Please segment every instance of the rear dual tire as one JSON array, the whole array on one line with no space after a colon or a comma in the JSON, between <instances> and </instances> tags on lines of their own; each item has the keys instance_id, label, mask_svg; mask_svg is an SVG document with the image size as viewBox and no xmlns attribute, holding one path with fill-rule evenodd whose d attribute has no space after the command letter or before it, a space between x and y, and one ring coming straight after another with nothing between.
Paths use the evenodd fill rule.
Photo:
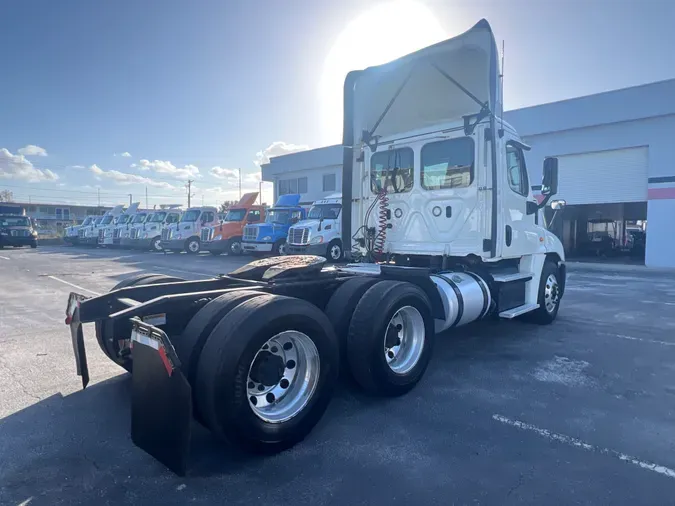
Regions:
<instances>
[{"instance_id":1,"label":"rear dual tire","mask_svg":"<svg viewBox=\"0 0 675 506\"><path fill-rule=\"evenodd\" d=\"M216 436L246 450L261 453L275 453L290 447L306 437L326 410L337 380L339 364L339 347L332 326L324 314L315 306L303 300L276 295L262 294L239 303L224 316L212 330L200 354L193 391L200 416Z\"/></svg>"}]
</instances>

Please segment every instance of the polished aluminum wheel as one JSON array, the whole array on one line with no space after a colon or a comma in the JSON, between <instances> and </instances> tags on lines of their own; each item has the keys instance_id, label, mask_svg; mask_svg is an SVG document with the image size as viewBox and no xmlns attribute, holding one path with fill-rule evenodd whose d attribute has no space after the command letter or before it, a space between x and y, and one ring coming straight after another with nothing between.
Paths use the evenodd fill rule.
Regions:
<instances>
[{"instance_id":1,"label":"polished aluminum wheel","mask_svg":"<svg viewBox=\"0 0 675 506\"><path fill-rule=\"evenodd\" d=\"M384 347L384 353L387 364L394 373L403 375L411 371L418 362L424 350L425 336L425 327L423 317L415 307L409 306L403 306L392 317L385 332Z\"/></svg>"},{"instance_id":2,"label":"polished aluminum wheel","mask_svg":"<svg viewBox=\"0 0 675 506\"><path fill-rule=\"evenodd\" d=\"M278 251L279 255L286 255L287 253L287 246L286 242L283 242L283 243L279 245Z\"/></svg>"},{"instance_id":3,"label":"polished aluminum wheel","mask_svg":"<svg viewBox=\"0 0 675 506\"><path fill-rule=\"evenodd\" d=\"M313 341L305 334L298 331L286 331L274 336L265 343L257 353L249 369L247 384L248 402L255 415L267 423L281 423L291 419L303 410L314 393L319 380L320 364L319 353Z\"/></svg>"},{"instance_id":4,"label":"polished aluminum wheel","mask_svg":"<svg viewBox=\"0 0 675 506\"><path fill-rule=\"evenodd\" d=\"M546 282L544 297L544 301L546 310L551 315L555 310L559 302L560 298L560 289L557 280L556 276L554 274L550 274L547 279Z\"/></svg>"},{"instance_id":5,"label":"polished aluminum wheel","mask_svg":"<svg viewBox=\"0 0 675 506\"><path fill-rule=\"evenodd\" d=\"M191 253L195 253L199 252L200 248L200 243L196 240L191 240L188 244L188 248Z\"/></svg>"},{"instance_id":6,"label":"polished aluminum wheel","mask_svg":"<svg viewBox=\"0 0 675 506\"><path fill-rule=\"evenodd\" d=\"M231 243L230 248L230 252L233 254L237 255L241 253L242 249L241 242L239 241L235 241Z\"/></svg>"},{"instance_id":7,"label":"polished aluminum wheel","mask_svg":"<svg viewBox=\"0 0 675 506\"><path fill-rule=\"evenodd\" d=\"M341 248L339 244L334 244L330 249L330 253L329 253L332 260L335 261L339 260L341 258L342 254Z\"/></svg>"}]
</instances>

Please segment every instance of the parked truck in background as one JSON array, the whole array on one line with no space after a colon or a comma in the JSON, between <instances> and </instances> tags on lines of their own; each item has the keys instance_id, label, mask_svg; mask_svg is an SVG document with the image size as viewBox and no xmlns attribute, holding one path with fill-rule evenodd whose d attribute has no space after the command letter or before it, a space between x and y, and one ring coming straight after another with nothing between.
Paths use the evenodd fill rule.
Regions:
<instances>
[{"instance_id":1,"label":"parked truck in background","mask_svg":"<svg viewBox=\"0 0 675 506\"><path fill-rule=\"evenodd\" d=\"M289 228L287 239L286 254L307 254L324 256L328 261L335 262L342 260L344 252L341 237L341 221L342 199L340 194L334 194L313 203L305 220L300 221Z\"/></svg>"},{"instance_id":2,"label":"parked truck in background","mask_svg":"<svg viewBox=\"0 0 675 506\"><path fill-rule=\"evenodd\" d=\"M254 204L258 196L258 192L244 194L238 203L229 208L227 213L223 216L219 224L203 228L201 232L202 249L214 255L225 253L229 255L240 255L242 251L242 239L244 226L248 224L255 224L265 220L265 210L263 206Z\"/></svg>"},{"instance_id":3,"label":"parked truck in background","mask_svg":"<svg viewBox=\"0 0 675 506\"><path fill-rule=\"evenodd\" d=\"M189 254L198 254L201 250L201 230L205 227L210 227L218 224L217 210L215 207L205 206L199 207L192 207L186 210L182 215L179 222L171 225L162 231L161 246L165 251L169 251L176 252L185 251Z\"/></svg>"},{"instance_id":4,"label":"parked truck in background","mask_svg":"<svg viewBox=\"0 0 675 506\"><path fill-rule=\"evenodd\" d=\"M267 210L264 223L245 225L242 245L243 251L247 253L271 253L275 255L282 255L286 254L287 239L289 227L306 217L306 210L299 205L300 199L300 194L287 194L279 197L274 207Z\"/></svg>"},{"instance_id":5,"label":"parked truck in background","mask_svg":"<svg viewBox=\"0 0 675 506\"><path fill-rule=\"evenodd\" d=\"M565 289L565 255L559 239L542 225L540 211L558 191L558 162L555 157L544 160L541 204L533 196L525 162L526 146L514 128L501 120L499 56L491 28L484 19L466 33L383 65L348 73L344 86L344 101L341 233L346 255L356 262L343 266L324 267L325 258L310 255L282 256L257 260L228 274L195 281L145 274L122 281L109 293L91 298L72 292L66 310L78 371L85 387L89 379L81 322L96 322L98 343L109 358L132 373L131 440L180 475L186 471L193 414L220 439L250 451L270 453L282 451L301 441L324 415L336 385L340 364L363 390L374 396L400 396L414 388L424 375L432 356L436 334L488 317L509 320L520 317L542 325L555 321ZM245 226L253 242L273 246L273 225L282 215L302 214L293 205L271 209L264 225Z\"/></svg>"},{"instance_id":6,"label":"parked truck in background","mask_svg":"<svg viewBox=\"0 0 675 506\"><path fill-rule=\"evenodd\" d=\"M181 212L178 206L165 206L159 210L155 210L149 213L145 220L141 223L132 223L129 234L129 238L123 241L123 245L126 243L129 247L146 251L162 251L161 240L162 230L172 224L176 223L180 220Z\"/></svg>"},{"instance_id":7,"label":"parked truck in background","mask_svg":"<svg viewBox=\"0 0 675 506\"><path fill-rule=\"evenodd\" d=\"M66 243L73 245L79 244L79 230L84 229L93 224L95 220L98 216L94 215L86 216L82 223L78 225L73 225L65 228L63 238Z\"/></svg>"},{"instance_id":8,"label":"parked truck in background","mask_svg":"<svg viewBox=\"0 0 675 506\"><path fill-rule=\"evenodd\" d=\"M98 244L102 246L119 246L122 233L127 230L127 228L132 219L137 215L140 202L136 202L131 204L128 208L108 225L99 229L99 237Z\"/></svg>"},{"instance_id":9,"label":"parked truck in background","mask_svg":"<svg viewBox=\"0 0 675 506\"><path fill-rule=\"evenodd\" d=\"M98 219L94 220L91 224L86 227L82 227L78 232L79 239L79 243L91 246L96 246L99 242L99 237L103 236L106 228L113 224L117 217L123 213L124 207L123 205L118 205L107 211Z\"/></svg>"},{"instance_id":10,"label":"parked truck in background","mask_svg":"<svg viewBox=\"0 0 675 506\"><path fill-rule=\"evenodd\" d=\"M0 249L9 246L14 247L29 246L32 248L37 248L38 242L38 233L33 219L21 213L4 214L0 213Z\"/></svg>"},{"instance_id":11,"label":"parked truck in background","mask_svg":"<svg viewBox=\"0 0 675 506\"><path fill-rule=\"evenodd\" d=\"M135 239L132 239L132 232L136 236L138 232L153 213L152 211L140 210L135 213L135 214L120 231L118 235L119 239L119 245L124 248L131 248L135 243Z\"/></svg>"}]
</instances>

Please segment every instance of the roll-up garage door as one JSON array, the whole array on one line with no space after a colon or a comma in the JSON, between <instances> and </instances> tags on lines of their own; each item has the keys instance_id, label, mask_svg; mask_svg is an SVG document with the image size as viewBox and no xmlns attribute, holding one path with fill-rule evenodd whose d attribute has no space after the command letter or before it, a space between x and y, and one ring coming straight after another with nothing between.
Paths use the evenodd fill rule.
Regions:
<instances>
[{"instance_id":1,"label":"roll-up garage door","mask_svg":"<svg viewBox=\"0 0 675 506\"><path fill-rule=\"evenodd\" d=\"M566 200L567 204L590 204L647 201L648 157L648 147L643 147L633 148L559 156L559 188L558 195L553 198Z\"/></svg>"}]
</instances>

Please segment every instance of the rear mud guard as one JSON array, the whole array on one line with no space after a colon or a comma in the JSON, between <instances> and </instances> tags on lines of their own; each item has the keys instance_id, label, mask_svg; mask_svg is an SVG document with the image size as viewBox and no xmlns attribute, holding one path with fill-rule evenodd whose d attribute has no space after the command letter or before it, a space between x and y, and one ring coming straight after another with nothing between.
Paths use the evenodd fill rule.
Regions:
<instances>
[{"instance_id":1,"label":"rear mud guard","mask_svg":"<svg viewBox=\"0 0 675 506\"><path fill-rule=\"evenodd\" d=\"M133 443L154 457L177 475L182 476L186 474L191 436L192 410L191 388L181 369L181 365L174 348L167 335L163 331L136 318L132 318L131 353L133 362L131 416L131 434Z\"/></svg>"},{"instance_id":2,"label":"rear mud guard","mask_svg":"<svg viewBox=\"0 0 675 506\"><path fill-rule=\"evenodd\" d=\"M86 356L82 326L80 319L80 303L88 297L72 292L69 296L66 312L66 318L65 323L70 327L72 345L76 361L77 376L81 376L83 390L89 384L89 378L88 365Z\"/></svg>"}]
</instances>

